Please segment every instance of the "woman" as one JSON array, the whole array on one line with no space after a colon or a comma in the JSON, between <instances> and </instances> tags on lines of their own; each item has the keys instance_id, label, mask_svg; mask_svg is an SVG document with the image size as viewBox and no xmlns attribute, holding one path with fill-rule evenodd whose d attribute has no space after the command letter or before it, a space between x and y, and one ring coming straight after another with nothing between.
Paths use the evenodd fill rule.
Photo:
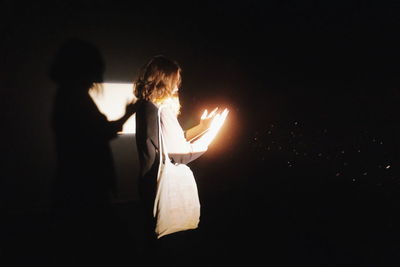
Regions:
<instances>
[{"instance_id":1,"label":"woman","mask_svg":"<svg viewBox=\"0 0 400 267\"><path fill-rule=\"evenodd\" d=\"M158 118L158 109L162 107L160 114L161 130L170 159L174 162L186 164L196 159L206 152L209 145L217 133L223 122L227 114L226 110L221 114L217 114L217 108L208 115L206 110L201 117L200 124L186 131L183 130L178 121L177 117L180 111L180 106L178 94L181 81L180 74L181 70L178 64L162 56L156 56L145 65L135 83L135 94L141 104L138 108L136 116L136 140L141 168L140 172L139 189L142 201L143 201L146 221L146 236L154 239L155 220L152 215L157 186L156 186L159 163ZM186 232L180 232L161 238L157 243L182 242L177 240L181 240L180 236L184 236ZM165 251L176 245L165 245L162 250ZM210 125L216 126L211 130ZM169 251L169 258L173 252Z\"/></svg>"}]
</instances>

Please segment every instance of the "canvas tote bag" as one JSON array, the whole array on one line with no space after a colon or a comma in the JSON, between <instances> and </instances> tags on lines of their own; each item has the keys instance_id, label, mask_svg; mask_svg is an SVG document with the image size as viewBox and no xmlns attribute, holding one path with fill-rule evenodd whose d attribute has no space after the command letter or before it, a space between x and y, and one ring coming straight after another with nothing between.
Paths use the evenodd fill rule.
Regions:
<instances>
[{"instance_id":1,"label":"canvas tote bag","mask_svg":"<svg viewBox=\"0 0 400 267\"><path fill-rule=\"evenodd\" d=\"M161 129L160 112L162 108L160 106L158 113L158 121L160 156L160 163L158 172L156 197L154 204L153 214L156 219L156 225L155 232L158 238L173 233L197 228L199 223L200 213L200 205L197 187L195 179L191 170L186 164L175 164L170 161Z\"/></svg>"}]
</instances>

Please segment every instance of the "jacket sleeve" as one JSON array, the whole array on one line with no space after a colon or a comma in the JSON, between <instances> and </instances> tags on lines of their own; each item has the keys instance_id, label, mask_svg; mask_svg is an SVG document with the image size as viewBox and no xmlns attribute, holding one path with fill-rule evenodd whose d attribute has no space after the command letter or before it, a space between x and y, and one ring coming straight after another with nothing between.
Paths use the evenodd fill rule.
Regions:
<instances>
[{"instance_id":1,"label":"jacket sleeve","mask_svg":"<svg viewBox=\"0 0 400 267\"><path fill-rule=\"evenodd\" d=\"M167 108L161 108L161 129L163 137L168 153L169 157L176 163L181 163L186 164L200 157L207 150L207 146L203 145L202 143L198 142L191 143L186 140L184 132L178 121L176 116Z\"/></svg>"},{"instance_id":2,"label":"jacket sleeve","mask_svg":"<svg viewBox=\"0 0 400 267\"><path fill-rule=\"evenodd\" d=\"M139 154L139 158L141 166L141 176L145 177L144 176L156 173L158 166L158 127L157 108L152 103L148 102L144 102L138 110L136 116L136 142Z\"/></svg>"}]
</instances>

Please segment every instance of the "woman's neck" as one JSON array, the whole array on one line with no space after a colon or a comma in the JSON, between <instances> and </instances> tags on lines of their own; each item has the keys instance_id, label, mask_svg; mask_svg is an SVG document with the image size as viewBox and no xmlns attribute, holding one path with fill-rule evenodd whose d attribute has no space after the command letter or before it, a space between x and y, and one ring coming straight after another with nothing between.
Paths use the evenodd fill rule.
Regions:
<instances>
[{"instance_id":1,"label":"woman's neck","mask_svg":"<svg viewBox=\"0 0 400 267\"><path fill-rule=\"evenodd\" d=\"M166 99L165 99L162 101L158 101L154 103L157 107L165 107L169 109L177 116L180 114L181 105L180 104L179 97L171 97Z\"/></svg>"}]
</instances>

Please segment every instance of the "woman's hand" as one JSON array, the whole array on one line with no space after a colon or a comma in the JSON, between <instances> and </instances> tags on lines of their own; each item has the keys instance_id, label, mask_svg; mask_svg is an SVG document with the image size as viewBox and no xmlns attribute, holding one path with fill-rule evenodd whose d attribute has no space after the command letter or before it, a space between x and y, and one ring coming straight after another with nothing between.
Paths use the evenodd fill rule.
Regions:
<instances>
[{"instance_id":1,"label":"woman's hand","mask_svg":"<svg viewBox=\"0 0 400 267\"><path fill-rule=\"evenodd\" d=\"M209 130L200 138L202 143L203 141L207 146L213 141L215 137L218 133L224 123L229 111L230 110L226 109L220 114L218 114L214 115L210 124L209 129Z\"/></svg>"},{"instance_id":2,"label":"woman's hand","mask_svg":"<svg viewBox=\"0 0 400 267\"><path fill-rule=\"evenodd\" d=\"M207 108L206 111L205 109L201 117L200 122L201 132L203 132L207 131L210 127L212 123L213 120L217 114L218 107L212 111L212 112L208 114Z\"/></svg>"}]
</instances>

